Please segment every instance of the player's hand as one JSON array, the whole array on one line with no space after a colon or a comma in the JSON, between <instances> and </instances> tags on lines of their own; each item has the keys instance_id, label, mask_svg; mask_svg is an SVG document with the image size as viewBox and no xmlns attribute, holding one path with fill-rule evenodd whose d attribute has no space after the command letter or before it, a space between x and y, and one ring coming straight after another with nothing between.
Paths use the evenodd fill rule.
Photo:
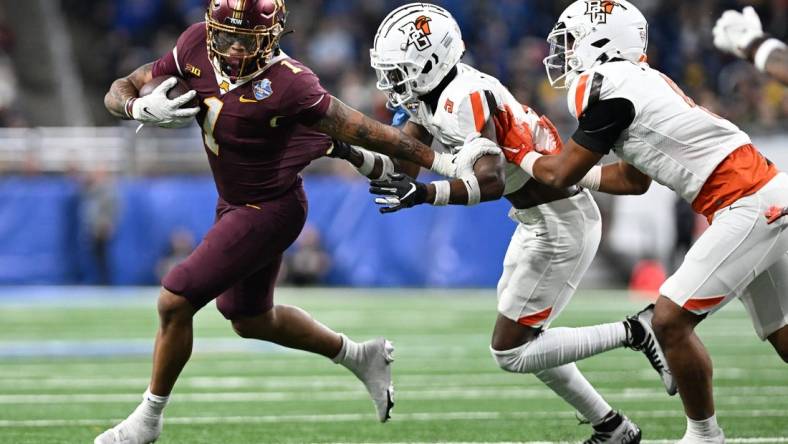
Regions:
<instances>
[{"instance_id":1,"label":"player's hand","mask_svg":"<svg viewBox=\"0 0 788 444\"><path fill-rule=\"evenodd\" d=\"M535 150L535 146L532 133L528 126L516 120L511 108L507 105L503 110L499 109L493 117L498 140L501 148L507 161L520 166L525 155Z\"/></svg>"},{"instance_id":2,"label":"player's hand","mask_svg":"<svg viewBox=\"0 0 788 444\"><path fill-rule=\"evenodd\" d=\"M783 217L788 216L788 207L782 208L777 206L773 206L767 211L765 215L767 219L767 224L772 224Z\"/></svg>"},{"instance_id":3,"label":"player's hand","mask_svg":"<svg viewBox=\"0 0 788 444\"><path fill-rule=\"evenodd\" d=\"M352 146L346 142L336 139L332 139L332 145L325 154L329 157L336 158L340 159L349 160L351 155L352 150Z\"/></svg>"},{"instance_id":4,"label":"player's hand","mask_svg":"<svg viewBox=\"0 0 788 444\"><path fill-rule=\"evenodd\" d=\"M534 139L534 151L540 154L547 155L555 155L560 154L563 148L563 143L557 130L551 121L545 116L541 116L540 120L537 123L533 139Z\"/></svg>"},{"instance_id":5,"label":"player's hand","mask_svg":"<svg viewBox=\"0 0 788 444\"><path fill-rule=\"evenodd\" d=\"M151 124L166 128L173 128L182 127L190 124L192 120L199 112L199 107L189 108L180 108L193 99L196 95L196 91L192 90L174 99L167 98L167 92L177 84L177 79L173 77L165 81L155 88L151 94L134 100L131 104L132 116L134 119L144 124Z\"/></svg>"},{"instance_id":6,"label":"player's hand","mask_svg":"<svg viewBox=\"0 0 788 444\"><path fill-rule=\"evenodd\" d=\"M749 6L744 8L741 13L734 10L726 10L718 20L713 30L714 39L714 43L717 48L723 51L731 53L741 58L747 58L747 50L751 43L764 35L761 21L757 13L753 7Z\"/></svg>"},{"instance_id":7,"label":"player's hand","mask_svg":"<svg viewBox=\"0 0 788 444\"><path fill-rule=\"evenodd\" d=\"M406 175L399 173L392 173L384 180L371 181L369 192L382 197L375 198L375 204L381 205L380 212L384 214L394 212L417 205L425 203L427 192L427 188L425 184L418 182Z\"/></svg>"},{"instance_id":8,"label":"player's hand","mask_svg":"<svg viewBox=\"0 0 788 444\"><path fill-rule=\"evenodd\" d=\"M486 156L502 156L502 150L496 143L488 139L482 138L480 133L472 133L466 137L464 144L460 149L458 153L453 156L453 164L456 165L456 171L452 177L463 178L474 175L474 166L479 159Z\"/></svg>"}]
</instances>

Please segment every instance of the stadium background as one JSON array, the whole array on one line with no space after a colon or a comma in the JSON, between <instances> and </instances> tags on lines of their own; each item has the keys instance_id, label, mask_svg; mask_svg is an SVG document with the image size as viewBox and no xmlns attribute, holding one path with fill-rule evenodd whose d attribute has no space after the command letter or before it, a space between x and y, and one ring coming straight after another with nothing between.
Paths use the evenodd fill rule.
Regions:
<instances>
[{"instance_id":1,"label":"stadium background","mask_svg":"<svg viewBox=\"0 0 788 444\"><path fill-rule=\"evenodd\" d=\"M203 16L204 0L4 1L0 10L0 124L9 129L0 130L0 212L0 284L82 284L153 285L167 268L188 253L210 225L215 198L197 127L182 131L158 131L147 128L135 136L133 123L115 121L103 108L102 98L112 80L169 51L180 31ZM503 201L474 208L421 208L386 217L378 216L359 176L346 163L323 158L306 171L311 210L307 233L292 250L283 279L293 283L363 286L494 286L513 225L506 217L507 205ZM721 54L712 47L711 26L724 7L741 7L742 2L645 0L637 3L650 20L650 62L675 79L699 103L750 130L760 146L784 168L788 98L785 88L757 73L750 64ZM567 1L452 1L437 2L451 10L461 25L468 49L464 61L500 78L522 102L551 117L565 136L574 128L562 92L549 88L541 61L548 51L544 38ZM351 105L385 122L391 119L382 95L374 89L374 74L368 64L368 48L380 19L403 1L289 1L288 27L294 31L283 39L284 50L316 70L328 90ZM634 280L653 287L665 270L669 272L704 225L666 190L656 186L646 198L599 198L607 226L602 252L585 285L599 287L622 286ZM769 32L785 38L788 9L784 0L755 2Z\"/></svg>"},{"instance_id":2,"label":"stadium background","mask_svg":"<svg viewBox=\"0 0 788 444\"><path fill-rule=\"evenodd\" d=\"M202 15L205 0L0 0L0 443L85 443L133 410L146 383L156 325L157 276L185 256L210 225L216 196L197 128L160 132L110 118L101 101L112 80L170 50L179 32ZM333 328L360 340L383 334L395 342L397 398L394 420L384 426L376 423L364 390L353 377L323 358L237 338L215 309L198 313L194 354L177 385L161 442L247 444L252 442L329 443L577 441L588 437L589 427L577 427L574 413L534 377L504 373L489 359L489 332L495 317L494 286L513 223L506 218L508 207L503 201L471 208L417 208L386 217L377 214L363 180L342 162L326 159L314 163L305 174L311 207L310 228L290 253L284 285L318 285L312 289L280 287L276 301L299 305ZM651 21L650 61L673 77L697 101L751 131L758 144L782 169L788 169L788 93L744 62L720 54L711 46L711 25L725 7L742 7L745 2L635 0ZM606 222L603 246L580 291L555 325L578 326L621 319L644 305L621 287L653 289L705 226L668 191L655 185L647 195L621 199L597 195ZM741 304L732 304L700 326L700 334L713 356L718 413L731 443L788 443L788 399L784 365L769 346L756 339ZM566 1L507 0L437 1L455 13L469 45L465 61L501 78L523 102L552 117L566 137L574 128L561 93L548 87L541 61L547 50L544 38ZM292 33L284 39L285 50L313 67L333 94L384 122L390 118L368 65L368 46L379 22L400 0L288 0ZM684 418L678 398L669 398L640 354L619 350L578 363L583 371L610 402L642 426L647 444L667 443L684 433ZM754 1L770 33L787 38L788 0ZM404 289L347 289L343 287L409 287Z\"/></svg>"}]
</instances>

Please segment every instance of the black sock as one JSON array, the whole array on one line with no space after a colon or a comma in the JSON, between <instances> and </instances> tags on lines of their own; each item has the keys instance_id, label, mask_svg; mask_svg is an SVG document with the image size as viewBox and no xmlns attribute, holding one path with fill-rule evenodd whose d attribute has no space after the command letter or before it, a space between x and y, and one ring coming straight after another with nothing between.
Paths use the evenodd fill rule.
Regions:
<instances>
[{"instance_id":1,"label":"black sock","mask_svg":"<svg viewBox=\"0 0 788 444\"><path fill-rule=\"evenodd\" d=\"M633 319L629 319L624 322L627 324L630 337L630 346L640 346L646 338L646 332L639 320Z\"/></svg>"},{"instance_id":2,"label":"black sock","mask_svg":"<svg viewBox=\"0 0 788 444\"><path fill-rule=\"evenodd\" d=\"M599 425L593 427L595 431L602 432L611 432L621 425L623 421L623 417L618 413L612 410Z\"/></svg>"}]
</instances>

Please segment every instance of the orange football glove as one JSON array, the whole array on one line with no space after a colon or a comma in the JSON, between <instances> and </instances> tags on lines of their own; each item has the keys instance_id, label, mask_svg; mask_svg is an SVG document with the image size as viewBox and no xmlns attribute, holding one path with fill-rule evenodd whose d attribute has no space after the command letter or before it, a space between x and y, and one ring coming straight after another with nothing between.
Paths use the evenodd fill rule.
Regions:
<instances>
[{"instance_id":1,"label":"orange football glove","mask_svg":"<svg viewBox=\"0 0 788 444\"><path fill-rule=\"evenodd\" d=\"M498 109L493 118L495 126L497 140L503 151L504 155L508 162L520 165L527 153L534 151L534 144L533 135L529 127L523 123L517 122L511 109L507 104L503 109Z\"/></svg>"},{"instance_id":2,"label":"orange football glove","mask_svg":"<svg viewBox=\"0 0 788 444\"><path fill-rule=\"evenodd\" d=\"M767 211L765 215L767 219L767 224L771 224L775 222L781 218L788 215L788 207L782 208L777 206L773 206Z\"/></svg>"},{"instance_id":3,"label":"orange football glove","mask_svg":"<svg viewBox=\"0 0 788 444\"><path fill-rule=\"evenodd\" d=\"M559 133L551 121L545 116L541 116L541 117L537 124L539 128L539 137L536 138L535 151L544 155L557 155L562 151L563 145Z\"/></svg>"}]
</instances>

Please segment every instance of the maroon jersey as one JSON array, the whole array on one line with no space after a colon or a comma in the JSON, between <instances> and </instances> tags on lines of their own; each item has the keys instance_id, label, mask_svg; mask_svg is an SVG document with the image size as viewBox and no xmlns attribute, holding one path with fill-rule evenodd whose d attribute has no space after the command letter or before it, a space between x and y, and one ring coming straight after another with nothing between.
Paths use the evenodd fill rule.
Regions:
<instances>
[{"instance_id":1,"label":"maroon jersey","mask_svg":"<svg viewBox=\"0 0 788 444\"><path fill-rule=\"evenodd\" d=\"M320 84L318 77L307 67L283 54L274 57L263 71L247 82L231 89L229 82L218 77L208 56L205 23L197 23L188 28L178 39L175 49L154 63L153 76L171 75L184 78L192 89L196 90L201 109L197 119L203 131L204 143L219 194L227 202L238 205L263 202L273 199L292 188L298 180L298 173L313 160L324 155L330 145L330 138L308 128L325 115L330 104L330 96Z\"/></svg>"}]
</instances>

